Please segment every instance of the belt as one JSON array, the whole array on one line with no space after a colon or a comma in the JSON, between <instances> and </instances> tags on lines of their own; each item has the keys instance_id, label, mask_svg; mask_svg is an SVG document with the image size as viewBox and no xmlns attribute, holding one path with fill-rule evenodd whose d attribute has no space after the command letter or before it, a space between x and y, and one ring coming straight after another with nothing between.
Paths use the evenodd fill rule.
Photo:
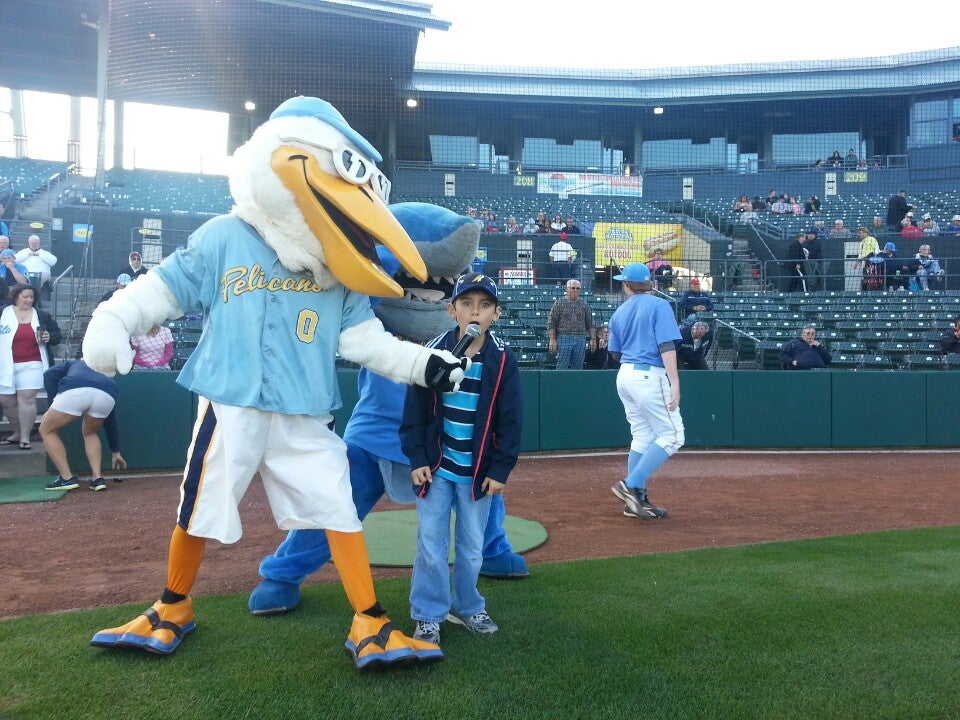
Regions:
<instances>
[{"instance_id":1,"label":"belt","mask_svg":"<svg viewBox=\"0 0 960 720\"><path fill-rule=\"evenodd\" d=\"M633 368L640 371L649 371L651 368L650 364L634 363Z\"/></svg>"},{"instance_id":2,"label":"belt","mask_svg":"<svg viewBox=\"0 0 960 720\"><path fill-rule=\"evenodd\" d=\"M665 368L657 366L651 366L650 364L640 363L626 363L621 365L621 368L630 369L643 372L650 372L659 375L666 375Z\"/></svg>"}]
</instances>

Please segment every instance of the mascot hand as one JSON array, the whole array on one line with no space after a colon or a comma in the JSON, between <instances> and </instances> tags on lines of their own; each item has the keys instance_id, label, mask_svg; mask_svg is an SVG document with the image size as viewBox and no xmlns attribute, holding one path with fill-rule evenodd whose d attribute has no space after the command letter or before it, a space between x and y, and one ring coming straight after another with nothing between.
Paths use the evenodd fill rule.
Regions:
<instances>
[{"instance_id":1,"label":"mascot hand","mask_svg":"<svg viewBox=\"0 0 960 720\"><path fill-rule=\"evenodd\" d=\"M134 354L129 341L129 335L123 323L115 315L101 312L93 315L87 327L82 345L82 353L84 361L90 368L111 378L118 372L125 374L131 371Z\"/></svg>"},{"instance_id":2,"label":"mascot hand","mask_svg":"<svg viewBox=\"0 0 960 720\"><path fill-rule=\"evenodd\" d=\"M433 388L445 393L456 392L459 388L460 384L471 364L470 358L458 358L448 351L438 351L431 354L427 363L425 378L427 387Z\"/></svg>"}]
</instances>

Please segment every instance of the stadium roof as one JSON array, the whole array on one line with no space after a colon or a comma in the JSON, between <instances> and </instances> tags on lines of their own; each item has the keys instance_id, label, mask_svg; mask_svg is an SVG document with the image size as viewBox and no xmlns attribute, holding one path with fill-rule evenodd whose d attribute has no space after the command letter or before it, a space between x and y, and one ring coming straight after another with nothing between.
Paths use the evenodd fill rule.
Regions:
<instances>
[{"instance_id":1,"label":"stadium roof","mask_svg":"<svg viewBox=\"0 0 960 720\"><path fill-rule=\"evenodd\" d=\"M515 101L557 102L566 104L643 103L699 104L716 101L793 99L858 96L960 88L960 46L940 50L885 56L848 59L645 69L593 70L475 66L417 63L408 91L425 96L511 98Z\"/></svg>"}]
</instances>

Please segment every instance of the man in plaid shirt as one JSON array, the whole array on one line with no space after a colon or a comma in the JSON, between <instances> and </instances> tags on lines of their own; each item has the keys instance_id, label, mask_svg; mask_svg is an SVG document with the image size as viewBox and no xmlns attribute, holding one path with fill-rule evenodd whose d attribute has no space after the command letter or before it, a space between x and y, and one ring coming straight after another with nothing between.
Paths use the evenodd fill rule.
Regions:
<instances>
[{"instance_id":1,"label":"man in plaid shirt","mask_svg":"<svg viewBox=\"0 0 960 720\"><path fill-rule=\"evenodd\" d=\"M581 284L579 280L571 279L566 282L566 295L557 299L552 307L548 321L549 351L557 354L556 369L582 369L586 350L584 337L589 335L589 347L591 352L596 350L596 331L592 312L588 305L580 298Z\"/></svg>"}]
</instances>

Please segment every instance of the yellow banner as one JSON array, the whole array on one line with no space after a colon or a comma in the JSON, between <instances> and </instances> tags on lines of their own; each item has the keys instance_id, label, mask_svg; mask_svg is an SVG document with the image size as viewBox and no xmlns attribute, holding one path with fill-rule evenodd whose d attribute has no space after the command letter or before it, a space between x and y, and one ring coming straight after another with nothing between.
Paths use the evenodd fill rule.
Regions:
<instances>
[{"instance_id":1,"label":"yellow banner","mask_svg":"<svg viewBox=\"0 0 960 720\"><path fill-rule=\"evenodd\" d=\"M634 262L648 262L653 256L656 249L662 249L664 259L679 265L682 258L682 225L657 223L619 223L599 222L594 225L593 234L596 244L596 257L595 262L597 266L606 266L612 263L621 266Z\"/></svg>"}]
</instances>

